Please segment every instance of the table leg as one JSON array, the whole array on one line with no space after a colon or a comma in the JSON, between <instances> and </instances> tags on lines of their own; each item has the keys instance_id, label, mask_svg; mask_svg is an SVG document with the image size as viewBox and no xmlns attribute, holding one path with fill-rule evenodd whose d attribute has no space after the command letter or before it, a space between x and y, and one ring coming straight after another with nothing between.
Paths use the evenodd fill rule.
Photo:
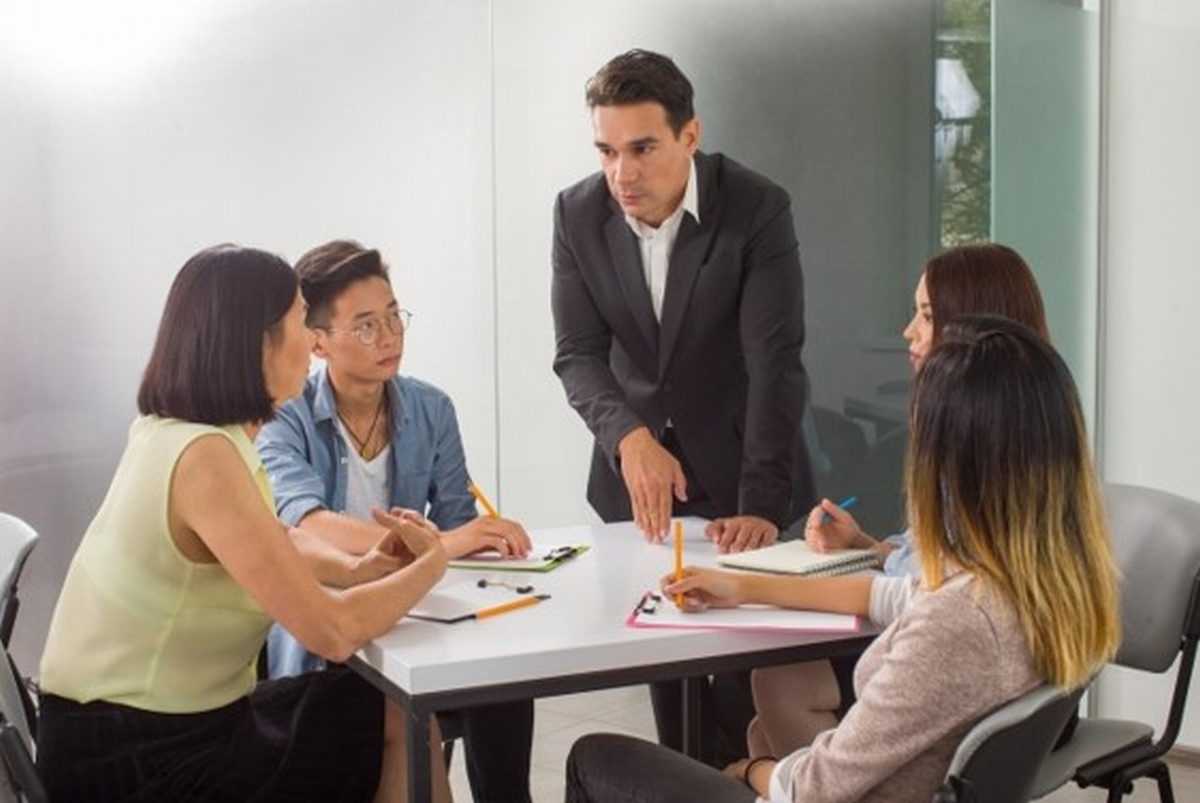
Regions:
<instances>
[{"instance_id":1,"label":"table leg","mask_svg":"<svg viewBox=\"0 0 1200 803\"><path fill-rule=\"evenodd\" d=\"M685 677L682 682L683 704L682 709L683 715L682 730L684 754L701 761L703 753L702 737L703 733L702 722L702 691L707 681L707 677Z\"/></svg>"},{"instance_id":2,"label":"table leg","mask_svg":"<svg viewBox=\"0 0 1200 803\"><path fill-rule=\"evenodd\" d=\"M417 709L410 700L408 705L404 707L407 718L408 799L412 803L432 803L432 790L430 736L430 715Z\"/></svg>"}]
</instances>

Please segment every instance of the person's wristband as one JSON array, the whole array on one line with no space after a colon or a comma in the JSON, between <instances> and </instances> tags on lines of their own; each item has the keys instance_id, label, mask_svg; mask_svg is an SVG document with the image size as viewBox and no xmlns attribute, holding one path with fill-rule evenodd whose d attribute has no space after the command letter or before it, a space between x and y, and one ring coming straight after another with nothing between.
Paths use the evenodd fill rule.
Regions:
<instances>
[{"instance_id":1,"label":"person's wristband","mask_svg":"<svg viewBox=\"0 0 1200 803\"><path fill-rule=\"evenodd\" d=\"M776 762L777 760L774 756L764 755L750 759L746 764L743 775L742 780L745 785L757 792L753 785L751 776L753 771L760 763L769 762Z\"/></svg>"}]
</instances>

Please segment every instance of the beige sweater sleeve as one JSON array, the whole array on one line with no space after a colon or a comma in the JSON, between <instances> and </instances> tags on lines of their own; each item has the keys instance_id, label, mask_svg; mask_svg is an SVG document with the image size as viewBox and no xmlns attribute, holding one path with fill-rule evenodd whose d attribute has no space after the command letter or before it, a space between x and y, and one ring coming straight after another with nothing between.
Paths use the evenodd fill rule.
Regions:
<instances>
[{"instance_id":1,"label":"beige sweater sleeve","mask_svg":"<svg viewBox=\"0 0 1200 803\"><path fill-rule=\"evenodd\" d=\"M783 758L772 776L770 801L816 803L843 801L927 801L943 775L959 739L983 714L1037 684L1022 633L1009 606L971 593L975 584L965 575L953 579L936 592L917 592L899 617L862 657L857 675L858 700L837 728L820 734L811 746Z\"/></svg>"}]
</instances>

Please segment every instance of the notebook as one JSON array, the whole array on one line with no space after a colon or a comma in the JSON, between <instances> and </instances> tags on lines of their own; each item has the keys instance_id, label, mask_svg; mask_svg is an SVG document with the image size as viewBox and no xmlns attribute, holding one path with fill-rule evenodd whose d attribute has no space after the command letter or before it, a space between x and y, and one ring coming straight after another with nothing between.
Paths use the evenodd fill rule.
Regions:
<instances>
[{"instance_id":1,"label":"notebook","mask_svg":"<svg viewBox=\"0 0 1200 803\"><path fill-rule=\"evenodd\" d=\"M823 552L816 552L801 538L746 552L723 555L718 558L718 564L725 567L773 573L812 576L825 576L843 574L872 569L877 565L878 553L870 549L846 549Z\"/></svg>"}]
</instances>

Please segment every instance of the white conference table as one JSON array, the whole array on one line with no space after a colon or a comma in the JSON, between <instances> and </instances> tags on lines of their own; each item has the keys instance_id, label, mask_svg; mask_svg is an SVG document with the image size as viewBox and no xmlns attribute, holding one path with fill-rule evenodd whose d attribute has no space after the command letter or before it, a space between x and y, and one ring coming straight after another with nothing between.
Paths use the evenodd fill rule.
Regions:
<instances>
[{"instance_id":1,"label":"white conference table","mask_svg":"<svg viewBox=\"0 0 1200 803\"><path fill-rule=\"evenodd\" d=\"M359 651L348 664L404 707L408 716L409 799L415 803L430 801L429 717L437 712L485 704L573 693L662 680L687 679L759 666L859 654L877 633L867 623L856 633L816 633L629 628L625 622L644 594L674 567L672 545L647 543L632 523L542 529L530 533L536 546L589 545L591 549L546 573L449 569L440 586L483 577L533 585L534 593L551 595L545 602L482 620L446 624L406 618ZM685 564L715 567L718 550L703 536L703 520L684 519ZM692 687L685 712L685 749L694 748L699 730L697 692Z\"/></svg>"}]
</instances>

